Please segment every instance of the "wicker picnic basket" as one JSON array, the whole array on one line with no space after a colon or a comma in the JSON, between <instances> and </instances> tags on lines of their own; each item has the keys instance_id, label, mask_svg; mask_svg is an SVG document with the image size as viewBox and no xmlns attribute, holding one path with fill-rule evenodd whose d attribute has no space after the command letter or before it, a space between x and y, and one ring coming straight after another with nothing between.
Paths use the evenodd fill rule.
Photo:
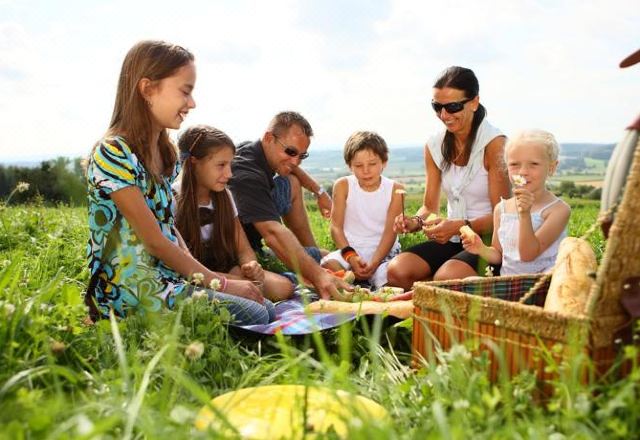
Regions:
<instances>
[{"instance_id":1,"label":"wicker picnic basket","mask_svg":"<svg viewBox=\"0 0 640 440\"><path fill-rule=\"evenodd\" d=\"M593 287L590 291L584 315L552 312L543 309L551 274L524 275L438 282L419 282L414 285L414 317L412 342L414 366L424 361L437 361L436 348L447 350L455 343L465 343L477 352L486 350L490 359L490 377L496 379L502 371L513 375L524 370L535 371L539 379L546 380L558 373L548 366L551 357L557 362L584 352L592 361L593 369L584 367L583 380L601 376L609 370L620 354L622 343L619 332L627 327L631 319L619 302L624 290L634 289L639 283L640 268L640 222L636 217L640 209L640 142L637 142L623 196L619 203Z\"/></svg>"}]
</instances>

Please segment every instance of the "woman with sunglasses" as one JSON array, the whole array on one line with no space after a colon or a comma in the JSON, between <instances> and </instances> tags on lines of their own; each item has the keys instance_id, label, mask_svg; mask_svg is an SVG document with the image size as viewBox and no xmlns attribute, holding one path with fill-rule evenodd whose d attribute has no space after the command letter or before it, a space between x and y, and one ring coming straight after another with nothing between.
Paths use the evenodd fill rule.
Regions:
<instances>
[{"instance_id":1,"label":"woman with sunglasses","mask_svg":"<svg viewBox=\"0 0 640 440\"><path fill-rule=\"evenodd\" d=\"M464 251L459 236L461 227L466 225L485 238L490 239L493 226L492 214L493 208L502 197L508 198L510 185L502 159L505 141L505 136L487 121L485 107L479 102L479 83L473 71L464 67L452 66L443 71L435 82L431 104L438 118L443 122L445 129L430 138L425 147L426 182L423 203L414 217L397 216L394 225L395 230L402 233L423 231L428 241L412 247L400 254L391 261L388 268L388 284L410 289L414 282L432 277L436 280L461 278L476 275L483 264L477 256ZM441 189L447 197L447 218L439 217Z\"/></svg>"}]
</instances>

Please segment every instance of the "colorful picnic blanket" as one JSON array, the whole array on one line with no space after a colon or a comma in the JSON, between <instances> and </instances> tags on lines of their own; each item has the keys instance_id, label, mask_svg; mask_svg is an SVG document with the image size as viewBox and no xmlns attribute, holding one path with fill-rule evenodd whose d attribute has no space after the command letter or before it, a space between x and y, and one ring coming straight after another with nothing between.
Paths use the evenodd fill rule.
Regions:
<instances>
[{"instance_id":1,"label":"colorful picnic blanket","mask_svg":"<svg viewBox=\"0 0 640 440\"><path fill-rule=\"evenodd\" d=\"M237 326L237 327L254 332L267 335L272 335L279 331L286 335L302 335L336 327L344 323L355 319L356 315L351 313L313 313L305 312L303 296L300 292L296 292L292 298L275 304L276 316L276 320L268 324Z\"/></svg>"}]
</instances>

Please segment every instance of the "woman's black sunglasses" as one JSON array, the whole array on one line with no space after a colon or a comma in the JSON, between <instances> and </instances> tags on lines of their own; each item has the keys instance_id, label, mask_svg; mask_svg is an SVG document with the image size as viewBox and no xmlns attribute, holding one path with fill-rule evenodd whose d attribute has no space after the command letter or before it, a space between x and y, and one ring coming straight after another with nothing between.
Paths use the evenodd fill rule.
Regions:
<instances>
[{"instance_id":1,"label":"woman's black sunglasses","mask_svg":"<svg viewBox=\"0 0 640 440\"><path fill-rule=\"evenodd\" d=\"M284 148L284 152L289 156L294 158L297 157L302 161L309 157L309 153L303 152L305 153L300 153L297 149L293 147L287 146L280 141L277 136L274 135L274 137L279 144Z\"/></svg>"},{"instance_id":2,"label":"woman's black sunglasses","mask_svg":"<svg viewBox=\"0 0 640 440\"><path fill-rule=\"evenodd\" d=\"M436 113L440 113L443 108L448 112L446 113L452 114L460 112L464 108L464 104L474 99L475 98L468 98L458 102L452 102L444 104L439 103L435 101L431 102L432 107Z\"/></svg>"}]
</instances>

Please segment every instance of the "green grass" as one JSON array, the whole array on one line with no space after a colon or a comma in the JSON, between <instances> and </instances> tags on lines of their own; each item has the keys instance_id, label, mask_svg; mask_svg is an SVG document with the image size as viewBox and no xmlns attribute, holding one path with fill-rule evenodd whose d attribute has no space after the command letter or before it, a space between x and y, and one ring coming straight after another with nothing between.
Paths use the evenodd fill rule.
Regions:
<instances>
[{"instance_id":1,"label":"green grass","mask_svg":"<svg viewBox=\"0 0 640 440\"><path fill-rule=\"evenodd\" d=\"M85 208L23 206L7 208L0 206L0 438L15 439L30 438L211 438L216 434L193 431L195 412L214 396L243 387L271 384L313 384L350 391L369 397L383 405L391 414L388 423L369 420L351 427L349 438L634 438L640 433L640 369L636 366L628 378L589 385L560 381L552 383L553 394L546 402L535 399L535 379L530 372L492 384L486 379L487 356L472 356L462 347L440 355L442 362L416 371L409 369L410 330L386 320L363 318L339 329L310 337L249 340L233 337L226 328L228 313L201 302L183 302L177 310L88 326L83 324L86 313L80 297L88 278L84 257L87 232ZM597 218L597 203L572 200L573 213L569 229L571 235L582 235ZM328 225L310 205L310 218L321 245L330 245ZM184 351L193 341L203 341L205 349L202 357L190 360ZM603 246L601 234L590 237L600 256ZM419 199L415 199L408 209L415 210ZM628 348L630 358L636 355L635 348ZM415 238L402 237L403 245Z\"/></svg>"}]
</instances>

